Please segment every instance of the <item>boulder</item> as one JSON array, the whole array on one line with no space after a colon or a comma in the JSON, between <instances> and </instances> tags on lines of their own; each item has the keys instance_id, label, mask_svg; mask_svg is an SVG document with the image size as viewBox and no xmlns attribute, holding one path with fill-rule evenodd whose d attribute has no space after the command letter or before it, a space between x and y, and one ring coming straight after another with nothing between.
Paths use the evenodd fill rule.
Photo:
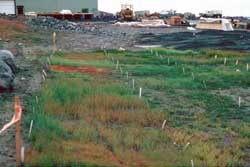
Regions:
<instances>
[{"instance_id":1,"label":"boulder","mask_svg":"<svg viewBox=\"0 0 250 167\"><path fill-rule=\"evenodd\" d=\"M11 88L14 80L14 75L11 69L4 61L0 60L0 91L3 90L5 90Z\"/></svg>"},{"instance_id":2,"label":"boulder","mask_svg":"<svg viewBox=\"0 0 250 167\"><path fill-rule=\"evenodd\" d=\"M15 63L15 58L14 56L10 51L6 50L0 50L0 60L6 63L11 69L13 73L15 73L19 70L18 69Z\"/></svg>"}]
</instances>

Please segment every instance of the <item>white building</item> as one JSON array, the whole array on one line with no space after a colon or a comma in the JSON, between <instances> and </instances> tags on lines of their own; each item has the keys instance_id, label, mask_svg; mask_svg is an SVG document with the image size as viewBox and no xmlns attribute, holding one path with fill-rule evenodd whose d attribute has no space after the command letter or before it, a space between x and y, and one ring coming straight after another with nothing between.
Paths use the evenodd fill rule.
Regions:
<instances>
[{"instance_id":1,"label":"white building","mask_svg":"<svg viewBox=\"0 0 250 167\"><path fill-rule=\"evenodd\" d=\"M16 7L15 7L16 5L15 0L0 0L0 14L15 14L16 12Z\"/></svg>"}]
</instances>

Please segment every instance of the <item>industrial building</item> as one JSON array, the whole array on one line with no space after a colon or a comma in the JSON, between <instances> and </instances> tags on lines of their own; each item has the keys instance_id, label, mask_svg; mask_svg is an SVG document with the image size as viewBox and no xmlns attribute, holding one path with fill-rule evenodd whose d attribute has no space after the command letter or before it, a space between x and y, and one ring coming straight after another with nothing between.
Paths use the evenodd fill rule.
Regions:
<instances>
[{"instance_id":1,"label":"industrial building","mask_svg":"<svg viewBox=\"0 0 250 167\"><path fill-rule=\"evenodd\" d=\"M13 14L17 13L15 12L16 10L15 5L16 7L15 2L15 0L0 0L0 14Z\"/></svg>"},{"instance_id":2,"label":"industrial building","mask_svg":"<svg viewBox=\"0 0 250 167\"><path fill-rule=\"evenodd\" d=\"M94 12L98 10L98 0L41 0L43 1L35 0L16 0L17 12L18 14L22 14L28 12L45 13L58 12L64 9L69 10L76 13L79 12L90 13Z\"/></svg>"}]
</instances>

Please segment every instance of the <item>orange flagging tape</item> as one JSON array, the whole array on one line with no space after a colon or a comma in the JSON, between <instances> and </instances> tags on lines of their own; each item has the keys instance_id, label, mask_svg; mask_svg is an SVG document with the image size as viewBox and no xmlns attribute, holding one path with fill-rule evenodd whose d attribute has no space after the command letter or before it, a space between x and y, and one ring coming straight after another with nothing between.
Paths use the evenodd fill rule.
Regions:
<instances>
[{"instance_id":1,"label":"orange flagging tape","mask_svg":"<svg viewBox=\"0 0 250 167\"><path fill-rule=\"evenodd\" d=\"M0 131L0 135L6 130L14 124L15 124L19 121L21 120L22 110L19 100L19 99L16 95L15 100L15 102L14 106L15 112L14 116L13 116L11 121L3 126L3 127Z\"/></svg>"}]
</instances>

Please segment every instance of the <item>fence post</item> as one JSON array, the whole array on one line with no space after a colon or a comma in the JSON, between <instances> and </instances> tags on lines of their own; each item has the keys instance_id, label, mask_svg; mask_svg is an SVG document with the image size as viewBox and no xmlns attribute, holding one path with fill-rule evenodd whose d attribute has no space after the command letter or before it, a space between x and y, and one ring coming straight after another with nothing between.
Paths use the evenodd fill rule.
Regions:
<instances>
[{"instance_id":1,"label":"fence post","mask_svg":"<svg viewBox=\"0 0 250 167\"><path fill-rule=\"evenodd\" d=\"M55 53L57 49L56 44L56 32L54 32L53 35L53 53Z\"/></svg>"},{"instance_id":2,"label":"fence post","mask_svg":"<svg viewBox=\"0 0 250 167\"><path fill-rule=\"evenodd\" d=\"M143 97L142 96L142 88L140 88L139 91L139 98Z\"/></svg>"},{"instance_id":3,"label":"fence post","mask_svg":"<svg viewBox=\"0 0 250 167\"><path fill-rule=\"evenodd\" d=\"M135 86L135 79L133 79L132 82L132 87L134 90Z\"/></svg>"},{"instance_id":4,"label":"fence post","mask_svg":"<svg viewBox=\"0 0 250 167\"><path fill-rule=\"evenodd\" d=\"M16 167L21 167L21 146L20 139L21 141L20 134L20 121L19 119L16 123L15 139L16 147ZM18 115L19 111L20 113L21 108L19 100L19 97L17 96L15 96L14 101L14 105L15 115Z\"/></svg>"},{"instance_id":5,"label":"fence post","mask_svg":"<svg viewBox=\"0 0 250 167\"><path fill-rule=\"evenodd\" d=\"M20 127L22 112L22 108L20 104L19 98L20 97L16 96L14 98L14 106L13 104L14 110L14 115L9 123L5 124L1 130L0 128L0 134L10 127L15 124L16 125L15 130L15 137L16 153L16 167L20 167L22 166L21 159L21 142Z\"/></svg>"}]
</instances>

